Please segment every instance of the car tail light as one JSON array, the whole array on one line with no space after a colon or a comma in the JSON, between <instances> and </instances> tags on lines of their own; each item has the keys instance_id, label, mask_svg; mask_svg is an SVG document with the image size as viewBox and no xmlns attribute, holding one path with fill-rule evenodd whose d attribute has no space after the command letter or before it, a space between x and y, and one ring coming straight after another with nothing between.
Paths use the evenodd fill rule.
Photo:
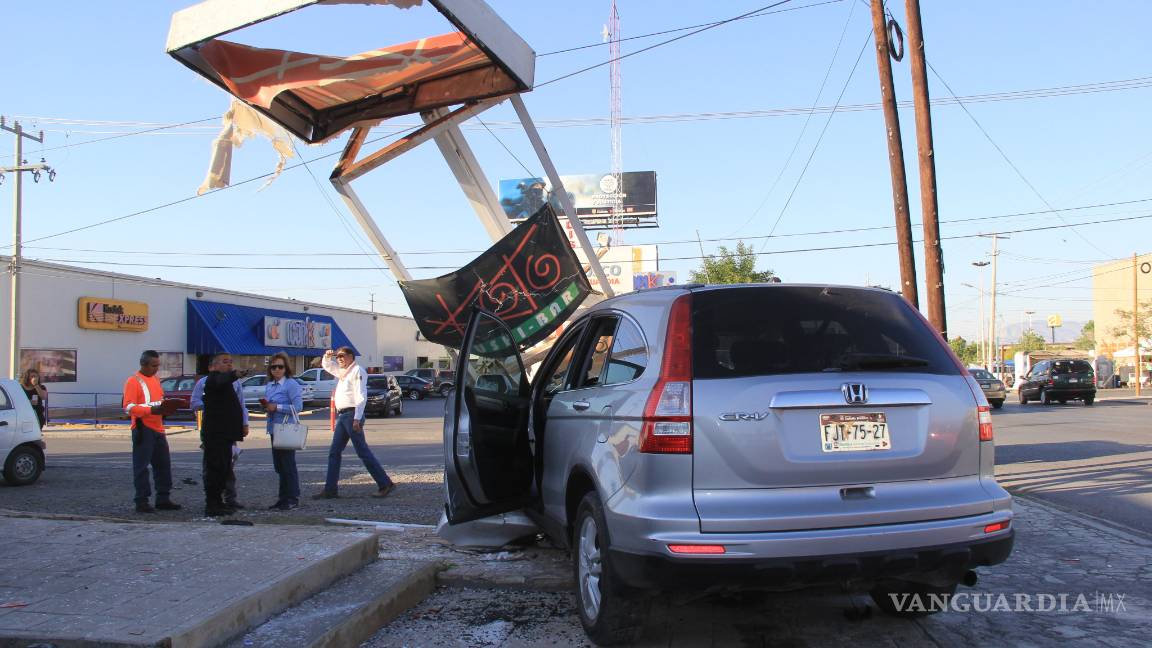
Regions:
<instances>
[{"instance_id":1,"label":"car tail light","mask_svg":"<svg viewBox=\"0 0 1152 648\"><path fill-rule=\"evenodd\" d=\"M723 554L727 551L723 545L695 545L671 544L667 546L671 553L682 554Z\"/></svg>"},{"instance_id":2,"label":"car tail light","mask_svg":"<svg viewBox=\"0 0 1152 648\"><path fill-rule=\"evenodd\" d=\"M667 327L660 376L646 403L640 439L640 453L651 453L691 454L693 430L692 419L692 382L691 307L691 294L680 297L673 302Z\"/></svg>"},{"instance_id":3,"label":"car tail light","mask_svg":"<svg viewBox=\"0 0 1152 648\"><path fill-rule=\"evenodd\" d=\"M992 533L1008 529L1010 525L1010 520L1006 520L1004 521L987 525L983 528L985 533Z\"/></svg>"},{"instance_id":4,"label":"car tail light","mask_svg":"<svg viewBox=\"0 0 1152 648\"><path fill-rule=\"evenodd\" d=\"M986 406L978 406L979 438L980 441L993 441L993 436L992 415L991 417L990 407Z\"/></svg>"}]
</instances>

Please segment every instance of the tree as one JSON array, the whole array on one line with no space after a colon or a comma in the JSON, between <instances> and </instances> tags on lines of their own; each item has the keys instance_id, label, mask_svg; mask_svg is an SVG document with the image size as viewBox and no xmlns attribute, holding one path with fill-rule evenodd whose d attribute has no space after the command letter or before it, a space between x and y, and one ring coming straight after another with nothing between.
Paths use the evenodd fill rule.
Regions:
<instances>
[{"instance_id":1,"label":"tree","mask_svg":"<svg viewBox=\"0 0 1152 648\"><path fill-rule=\"evenodd\" d=\"M1042 335L1030 329L1023 332L1019 342L1011 348L1011 352L1014 354L1018 352L1024 352L1042 350L1045 348L1045 341Z\"/></svg>"},{"instance_id":2,"label":"tree","mask_svg":"<svg viewBox=\"0 0 1152 648\"><path fill-rule=\"evenodd\" d=\"M756 254L753 247L740 240L733 251L724 246L719 246L719 253L715 255L708 255L703 258L700 269L691 271L689 281L693 283L715 284L764 283L780 281L772 270L760 271L755 270Z\"/></svg>"},{"instance_id":3,"label":"tree","mask_svg":"<svg viewBox=\"0 0 1152 648\"><path fill-rule=\"evenodd\" d=\"M964 364L973 364L979 361L979 346L975 343L969 342L961 337L955 337L948 342L955 353Z\"/></svg>"},{"instance_id":4,"label":"tree","mask_svg":"<svg viewBox=\"0 0 1152 648\"><path fill-rule=\"evenodd\" d=\"M1094 349L1096 345L1095 340L1095 330L1094 320L1090 320L1083 325L1080 335L1075 342L1075 348L1082 350L1089 350Z\"/></svg>"},{"instance_id":5,"label":"tree","mask_svg":"<svg viewBox=\"0 0 1152 648\"><path fill-rule=\"evenodd\" d=\"M1135 345L1132 333L1133 310L1115 309L1114 313L1122 323L1111 329L1111 333L1115 338L1126 340L1131 344ZM1152 300L1140 302L1137 317L1138 336L1142 340L1146 340L1150 334L1149 325L1152 321Z\"/></svg>"}]
</instances>

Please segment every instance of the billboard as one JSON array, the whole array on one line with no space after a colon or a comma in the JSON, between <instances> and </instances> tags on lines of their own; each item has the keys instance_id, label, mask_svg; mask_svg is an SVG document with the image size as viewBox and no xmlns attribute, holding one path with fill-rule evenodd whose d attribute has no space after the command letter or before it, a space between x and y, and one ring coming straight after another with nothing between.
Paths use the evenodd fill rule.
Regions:
<instances>
[{"instance_id":1,"label":"billboard","mask_svg":"<svg viewBox=\"0 0 1152 648\"><path fill-rule=\"evenodd\" d=\"M614 174L561 175L561 180L575 207L577 215L587 229L612 229L612 208L617 197L622 201L621 224L623 228L638 228L657 227L656 176L654 171L621 173L619 182ZM526 219L546 203L551 204L558 215L565 213L548 180L544 178L531 177L501 180L499 184L500 203L507 217L515 221Z\"/></svg>"},{"instance_id":2,"label":"billboard","mask_svg":"<svg viewBox=\"0 0 1152 648\"><path fill-rule=\"evenodd\" d=\"M20 374L31 368L35 368L40 373L41 383L77 382L77 349L20 349Z\"/></svg>"},{"instance_id":3,"label":"billboard","mask_svg":"<svg viewBox=\"0 0 1152 648\"><path fill-rule=\"evenodd\" d=\"M78 301L78 316L77 323L80 328L100 330L112 330L140 332L148 330L149 316L147 303L92 297L81 297Z\"/></svg>"}]
</instances>

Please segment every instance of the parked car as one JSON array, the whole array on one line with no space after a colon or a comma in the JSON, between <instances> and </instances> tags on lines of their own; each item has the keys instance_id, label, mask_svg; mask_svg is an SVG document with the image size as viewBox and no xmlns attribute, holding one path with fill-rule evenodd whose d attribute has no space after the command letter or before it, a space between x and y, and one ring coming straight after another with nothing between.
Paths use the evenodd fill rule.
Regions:
<instances>
[{"instance_id":1,"label":"parked car","mask_svg":"<svg viewBox=\"0 0 1152 648\"><path fill-rule=\"evenodd\" d=\"M43 440L38 418L23 390L17 381L9 379L0 379L0 458L3 458L2 468L4 480L10 485L15 486L31 485L37 481L45 468L45 453L46 445Z\"/></svg>"},{"instance_id":2,"label":"parked car","mask_svg":"<svg viewBox=\"0 0 1152 648\"><path fill-rule=\"evenodd\" d=\"M166 399L171 399L179 401L177 414L190 415L192 412L190 403L193 390L196 383L199 377L195 375L181 375L162 379L160 383Z\"/></svg>"},{"instance_id":3,"label":"parked car","mask_svg":"<svg viewBox=\"0 0 1152 648\"><path fill-rule=\"evenodd\" d=\"M432 391L445 397L454 388L455 378L455 372L448 370L438 370L431 368L420 368L407 371L404 375L416 377L429 382L432 386Z\"/></svg>"},{"instance_id":4,"label":"parked car","mask_svg":"<svg viewBox=\"0 0 1152 648\"><path fill-rule=\"evenodd\" d=\"M412 400L422 400L434 392L432 383L417 377L406 375L395 375L394 378L402 391L403 397Z\"/></svg>"},{"instance_id":5,"label":"parked car","mask_svg":"<svg viewBox=\"0 0 1152 648\"><path fill-rule=\"evenodd\" d=\"M295 376L305 383L313 386L313 395L307 400L328 402L330 400L338 381L335 376L320 368L311 368Z\"/></svg>"},{"instance_id":6,"label":"parked car","mask_svg":"<svg viewBox=\"0 0 1152 648\"><path fill-rule=\"evenodd\" d=\"M1096 395L1096 386L1092 366L1087 360L1069 360L1056 359L1040 361L1034 365L1018 389L1018 398L1021 406L1035 399L1045 405L1055 402L1063 404L1070 400L1080 400L1087 406L1092 406Z\"/></svg>"},{"instance_id":7,"label":"parked car","mask_svg":"<svg viewBox=\"0 0 1152 648\"><path fill-rule=\"evenodd\" d=\"M1001 409L1006 398L1006 388L1004 382L998 379L991 373L984 369L970 369L969 371L978 382L986 398L991 406L996 409Z\"/></svg>"},{"instance_id":8,"label":"parked car","mask_svg":"<svg viewBox=\"0 0 1152 648\"><path fill-rule=\"evenodd\" d=\"M387 417L393 414L400 416L403 412L403 393L395 377L381 374L372 374L368 376L367 393L367 402L365 408L366 416L379 415Z\"/></svg>"},{"instance_id":9,"label":"parked car","mask_svg":"<svg viewBox=\"0 0 1152 648\"><path fill-rule=\"evenodd\" d=\"M261 374L243 378L241 382L244 398L244 406L250 410L261 410L260 399L265 396L268 379L266 375ZM289 378L302 386L302 401L306 404L315 399L313 386L294 376Z\"/></svg>"},{"instance_id":10,"label":"parked car","mask_svg":"<svg viewBox=\"0 0 1152 648\"><path fill-rule=\"evenodd\" d=\"M578 615L589 638L603 644L632 641L655 590L788 589L828 584L868 590L878 607L892 614L917 615L937 610L897 608L903 594L947 594L977 578L972 568L1004 562L1013 547L1011 496L995 482L991 410L977 383L923 317L898 295L881 289L770 284L660 288L605 299L572 322L529 380L510 329L493 314L477 310L470 319L461 351L457 388L446 404L444 444L447 521L453 525L522 508L551 539L572 549Z\"/></svg>"}]
</instances>

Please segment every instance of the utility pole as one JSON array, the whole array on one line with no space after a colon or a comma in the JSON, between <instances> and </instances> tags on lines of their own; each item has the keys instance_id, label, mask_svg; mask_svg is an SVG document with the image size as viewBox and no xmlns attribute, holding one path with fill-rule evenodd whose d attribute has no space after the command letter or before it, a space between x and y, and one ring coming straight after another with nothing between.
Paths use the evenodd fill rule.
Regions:
<instances>
[{"instance_id":1,"label":"utility pole","mask_svg":"<svg viewBox=\"0 0 1152 648\"><path fill-rule=\"evenodd\" d=\"M921 20L919 0L906 0L906 11L913 86L913 96L916 124L925 255L925 267L928 315L928 319L947 338L947 327L943 275L944 265L940 237L930 102L927 82L924 38Z\"/></svg>"},{"instance_id":2,"label":"utility pole","mask_svg":"<svg viewBox=\"0 0 1152 648\"><path fill-rule=\"evenodd\" d=\"M1138 256L1135 252L1133 255L1133 310L1132 321L1134 345L1135 373L1134 371L1135 394L1138 398L1141 394L1141 390L1140 379L1142 375L1142 368L1141 347L1138 308L1139 308L1138 297Z\"/></svg>"},{"instance_id":3,"label":"utility pole","mask_svg":"<svg viewBox=\"0 0 1152 648\"><path fill-rule=\"evenodd\" d=\"M996 363L1000 354L997 334L996 317L997 263L998 258L997 241L1001 236L991 233L992 244L991 259L990 311L990 317L988 338L990 342L989 365L989 370L996 374Z\"/></svg>"},{"instance_id":4,"label":"utility pole","mask_svg":"<svg viewBox=\"0 0 1152 648\"><path fill-rule=\"evenodd\" d=\"M891 61L892 51L889 39L883 0L872 0L871 5L874 37L887 139L901 278L903 296L915 308L919 308L916 272L909 211L907 182L898 111L894 92ZM901 59L903 55L903 43L901 43Z\"/></svg>"},{"instance_id":5,"label":"utility pole","mask_svg":"<svg viewBox=\"0 0 1152 648\"><path fill-rule=\"evenodd\" d=\"M55 171L44 163L29 165L23 159L22 145L24 137L41 144L45 140L41 130L38 136L33 136L24 132L19 122L14 122L13 127L8 127L0 116L0 129L15 134L15 165L10 167L0 167L0 174L11 172L15 174L14 183L14 193L13 248L9 266L10 282L10 335L8 376L13 379L19 379L20 358L19 325L20 290L20 270L22 247L21 236L22 214L22 174L30 171L33 175L34 181L38 182L41 174L46 172L50 181L54 180Z\"/></svg>"},{"instance_id":6,"label":"utility pole","mask_svg":"<svg viewBox=\"0 0 1152 648\"><path fill-rule=\"evenodd\" d=\"M374 304L374 293L370 293L370 308L371 312L375 313Z\"/></svg>"}]
</instances>

